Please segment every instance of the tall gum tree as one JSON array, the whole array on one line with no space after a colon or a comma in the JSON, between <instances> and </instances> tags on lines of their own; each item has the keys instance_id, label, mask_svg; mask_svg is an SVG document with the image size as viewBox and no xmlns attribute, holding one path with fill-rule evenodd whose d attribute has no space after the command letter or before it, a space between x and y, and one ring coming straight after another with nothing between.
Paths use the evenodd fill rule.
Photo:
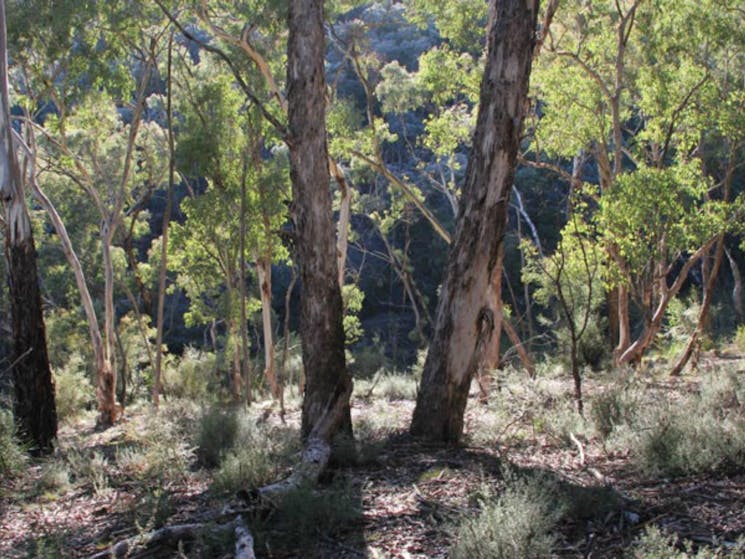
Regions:
<instances>
[{"instance_id":1,"label":"tall gum tree","mask_svg":"<svg viewBox=\"0 0 745 559\"><path fill-rule=\"evenodd\" d=\"M411 426L411 434L445 442L458 442L462 434L464 413L470 384L493 334L497 309L488 293L505 231L510 190L513 182L523 120L526 112L528 84L533 55L538 7L538 0L491 0L489 4L489 23L487 35L487 60L481 87L476 129L460 203L456 229L438 305L435 331L426 362Z\"/></svg>"},{"instance_id":2,"label":"tall gum tree","mask_svg":"<svg viewBox=\"0 0 745 559\"><path fill-rule=\"evenodd\" d=\"M49 364L36 261L36 253L29 214L26 203L20 166L17 160L10 117L5 2L0 0L0 147L0 189L6 212L6 255L9 272L8 280L11 305L13 344L11 358L14 389L14 415L21 435L31 445L34 452L50 452L57 433L57 422L54 385Z\"/></svg>"},{"instance_id":3,"label":"tall gum tree","mask_svg":"<svg viewBox=\"0 0 745 559\"><path fill-rule=\"evenodd\" d=\"M305 439L315 433L328 440L338 428L351 433L351 418L349 404L352 381L346 369L342 320L343 308L338 278L335 229L332 221L330 182L325 122L326 110L324 64L325 44L322 0L290 0L288 21L289 29L287 70L290 164L293 195L292 216L295 227L295 253L301 277L300 326L304 369L306 374L305 395L303 400L301 433Z\"/></svg>"},{"instance_id":4,"label":"tall gum tree","mask_svg":"<svg viewBox=\"0 0 745 559\"><path fill-rule=\"evenodd\" d=\"M565 3L560 7L543 46L533 81L542 109L535 122L532 149L536 156L534 167L554 170L574 188L584 180L597 184L594 204L601 208L598 240L605 245L610 265L608 313L616 360L620 363L638 363L662 327L668 305L682 287L690 270L707 260L710 251L721 254L721 243L716 241L733 223L721 203L729 201L725 177L711 183L711 137L735 139L725 128L729 108L741 105L731 94L720 68L735 68L732 62L742 51L741 16L736 2L627 0L614 3ZM565 169L567 162L579 153L588 158L571 176ZM642 315L641 329L632 324L633 310Z\"/></svg>"}]
</instances>

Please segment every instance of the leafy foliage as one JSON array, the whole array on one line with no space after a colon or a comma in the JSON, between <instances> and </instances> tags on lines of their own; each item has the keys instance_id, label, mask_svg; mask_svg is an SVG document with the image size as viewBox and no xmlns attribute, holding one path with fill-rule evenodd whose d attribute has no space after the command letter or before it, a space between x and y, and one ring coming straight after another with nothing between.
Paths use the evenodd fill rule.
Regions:
<instances>
[{"instance_id":1,"label":"leafy foliage","mask_svg":"<svg viewBox=\"0 0 745 559\"><path fill-rule=\"evenodd\" d=\"M477 517L464 520L458 529L454 546L451 552L454 558L477 558L504 559L518 557L549 557L555 540L551 533L563 513L563 507L557 504L558 494L548 481L537 477L520 478L513 474L507 476L505 490L497 497L481 501L481 511Z\"/></svg>"}]
</instances>

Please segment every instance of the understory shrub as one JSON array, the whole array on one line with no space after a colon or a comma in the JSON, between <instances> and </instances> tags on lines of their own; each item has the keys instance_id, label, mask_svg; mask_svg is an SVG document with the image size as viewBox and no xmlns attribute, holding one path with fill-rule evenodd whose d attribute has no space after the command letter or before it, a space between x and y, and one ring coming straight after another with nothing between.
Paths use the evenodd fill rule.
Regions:
<instances>
[{"instance_id":1,"label":"understory shrub","mask_svg":"<svg viewBox=\"0 0 745 559\"><path fill-rule=\"evenodd\" d=\"M15 437L16 428L11 411L0 408L0 472L3 478L10 478L20 473L28 459L21 446Z\"/></svg>"},{"instance_id":2,"label":"understory shrub","mask_svg":"<svg viewBox=\"0 0 745 559\"><path fill-rule=\"evenodd\" d=\"M211 468L218 466L225 453L233 447L238 431L238 413L234 410L221 408L214 406L203 413L199 426L197 445L197 457L202 465Z\"/></svg>"},{"instance_id":3,"label":"understory shrub","mask_svg":"<svg viewBox=\"0 0 745 559\"><path fill-rule=\"evenodd\" d=\"M218 467L214 474L214 482L216 490L231 492L259 487L282 477L285 470L293 464L293 456L300 450L298 433L294 430L281 427L274 427L263 424L257 425L255 415L245 410L230 410L223 413L214 412L209 421L215 421L222 417L227 431L224 437L216 436L220 440L210 444L209 456L213 460L218 458ZM209 430L214 433L220 428L218 422Z\"/></svg>"},{"instance_id":4,"label":"understory shrub","mask_svg":"<svg viewBox=\"0 0 745 559\"><path fill-rule=\"evenodd\" d=\"M743 414L745 399L742 382L732 373L723 373L707 378L699 393L687 397L684 402L663 403L650 410L641 421L635 437L632 452L640 469L649 475L682 475L713 471L725 471L745 466L745 418Z\"/></svg>"},{"instance_id":5,"label":"understory shrub","mask_svg":"<svg viewBox=\"0 0 745 559\"><path fill-rule=\"evenodd\" d=\"M91 403L94 396L94 390L89 378L83 358L79 353L72 353L64 367L54 370L54 377L56 393L56 405L57 415L60 420L71 419L80 413Z\"/></svg>"},{"instance_id":6,"label":"understory shrub","mask_svg":"<svg viewBox=\"0 0 745 559\"><path fill-rule=\"evenodd\" d=\"M606 440L616 428L624 424L629 425L633 423L638 410L638 397L629 386L614 385L596 395L590 402L590 417L596 430L602 439Z\"/></svg>"},{"instance_id":7,"label":"understory shrub","mask_svg":"<svg viewBox=\"0 0 745 559\"><path fill-rule=\"evenodd\" d=\"M482 498L480 504L481 511L476 517L465 519L458 527L451 552L452 559L489 559L538 558L549 557L555 541L552 531L563 514L565 507L554 484L542 477L517 477L513 474L506 474L506 487L498 498L488 497Z\"/></svg>"},{"instance_id":8,"label":"understory shrub","mask_svg":"<svg viewBox=\"0 0 745 559\"><path fill-rule=\"evenodd\" d=\"M200 351L192 347L187 347L180 359L169 360L168 366L164 369L164 383L167 394L175 397L200 401L208 400L211 396L210 389L210 380L213 379L216 366L216 357L214 353Z\"/></svg>"},{"instance_id":9,"label":"understory shrub","mask_svg":"<svg viewBox=\"0 0 745 559\"><path fill-rule=\"evenodd\" d=\"M677 535L670 535L663 533L657 526L651 526L635 541L625 555L626 559L718 559L726 557L745 557L745 537L742 537L733 545L714 548L702 547L694 551L694 544L688 540L680 541Z\"/></svg>"},{"instance_id":10,"label":"understory shrub","mask_svg":"<svg viewBox=\"0 0 745 559\"><path fill-rule=\"evenodd\" d=\"M341 528L345 528L361 516L362 510L360 499L351 483L343 479L323 488L307 486L301 486L285 495L281 501L278 508L280 514L279 521L284 532L291 535L299 542L307 540L316 541L318 533L326 536Z\"/></svg>"}]
</instances>

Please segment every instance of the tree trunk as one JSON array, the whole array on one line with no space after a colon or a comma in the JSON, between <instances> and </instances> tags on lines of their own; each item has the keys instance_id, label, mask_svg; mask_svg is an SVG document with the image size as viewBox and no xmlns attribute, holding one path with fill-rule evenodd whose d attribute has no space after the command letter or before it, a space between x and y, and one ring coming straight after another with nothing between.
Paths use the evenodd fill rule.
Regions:
<instances>
[{"instance_id":1,"label":"tree trunk","mask_svg":"<svg viewBox=\"0 0 745 559\"><path fill-rule=\"evenodd\" d=\"M712 268L704 280L705 282L703 296L698 318L696 329L689 339L683 354L681 356L671 372L671 376L679 376L683 370L693 354L695 349L700 346L701 338L704 334L709 310L713 296L714 288L724 256L724 249L725 235L721 234L717 242L715 250L714 261ZM693 367L695 367L695 361Z\"/></svg>"},{"instance_id":2,"label":"tree trunk","mask_svg":"<svg viewBox=\"0 0 745 559\"><path fill-rule=\"evenodd\" d=\"M351 433L351 417L349 406L351 378L346 369L342 320L342 299L338 281L335 234L332 217L325 121L325 102L323 0L291 0L289 4L288 75L289 139L293 203L292 214L296 232L296 255L300 270L301 288L300 330L303 348L303 359L306 381L302 411L301 434L306 440L314 427L326 414L327 410L337 408L338 401L344 398L343 411L329 432L331 437L338 428Z\"/></svg>"},{"instance_id":3,"label":"tree trunk","mask_svg":"<svg viewBox=\"0 0 745 559\"><path fill-rule=\"evenodd\" d=\"M8 278L12 320L13 345L11 355L11 367L15 394L14 413L21 437L29 443L33 453L45 453L51 451L57 432L57 421L54 384L49 364L36 261L36 254L30 219L26 205L21 174L14 148L10 118L5 7L5 2L0 0L0 149L0 187L6 211L6 254L9 272Z\"/></svg>"},{"instance_id":4,"label":"tree trunk","mask_svg":"<svg viewBox=\"0 0 745 559\"><path fill-rule=\"evenodd\" d=\"M614 353L617 357L617 361L624 354L631 344L631 334L629 310L629 295L627 286L620 285L614 288L615 293L615 297L614 301L617 306L617 330L618 334L617 343Z\"/></svg>"},{"instance_id":5,"label":"tree trunk","mask_svg":"<svg viewBox=\"0 0 745 559\"><path fill-rule=\"evenodd\" d=\"M104 365L100 375L97 380L97 395L99 415L98 422L100 426L110 426L117 421L120 411L116 401L116 394L117 374L112 364L114 353L115 338L114 325L115 316L114 299L114 273L111 249L115 227L111 219L104 219L101 225L101 237L104 272Z\"/></svg>"},{"instance_id":6,"label":"tree trunk","mask_svg":"<svg viewBox=\"0 0 745 559\"><path fill-rule=\"evenodd\" d=\"M538 0L490 0L487 61L482 83L476 128L458 215L456 230L439 302L434 335L427 358L411 426L411 434L441 441L457 442L462 434L464 413L470 384L493 334L496 308L487 295L505 231L510 190L513 183L522 123L527 107L527 92L534 45Z\"/></svg>"},{"instance_id":7,"label":"tree trunk","mask_svg":"<svg viewBox=\"0 0 745 559\"><path fill-rule=\"evenodd\" d=\"M175 176L175 142L173 126L172 95L172 65L173 33L171 33L169 40L167 64L167 115L169 162L168 187L166 205L163 216L161 242L161 257L158 281L158 291L156 317L156 348L152 392L152 402L155 407L159 407L160 394L162 390L162 369L165 297L167 274L167 260L169 228L174 196Z\"/></svg>"},{"instance_id":8,"label":"tree trunk","mask_svg":"<svg viewBox=\"0 0 745 559\"><path fill-rule=\"evenodd\" d=\"M742 276L739 270L739 268L729 249L725 248L725 253L728 259L733 279L734 286L732 293L733 306L738 324L742 323L743 317L742 292Z\"/></svg>"},{"instance_id":9,"label":"tree trunk","mask_svg":"<svg viewBox=\"0 0 745 559\"><path fill-rule=\"evenodd\" d=\"M265 359L265 364L264 375L269 385L273 399L279 399L279 392L280 388L277 379L275 360L275 352L273 332L271 320L271 262L267 257L257 259L257 271L262 307L262 319Z\"/></svg>"},{"instance_id":10,"label":"tree trunk","mask_svg":"<svg viewBox=\"0 0 745 559\"><path fill-rule=\"evenodd\" d=\"M241 180L240 213L240 229L239 286L240 308L240 373L244 383L243 399L246 406L250 405L252 398L252 391L250 373L250 352L247 328L247 311L246 304L247 300L246 287L247 280L246 273L246 237L247 221L246 216L247 194L247 162L244 161Z\"/></svg>"},{"instance_id":11,"label":"tree trunk","mask_svg":"<svg viewBox=\"0 0 745 559\"><path fill-rule=\"evenodd\" d=\"M491 342L486 346L483 358L478 370L477 380L479 387L479 400L482 404L487 402L490 390L492 372L501 368L501 337L504 319L504 307L502 299L502 275L504 256L504 243L499 249L498 260L493 272L487 296L494 299L492 304L495 309L494 319L495 323Z\"/></svg>"},{"instance_id":12,"label":"tree trunk","mask_svg":"<svg viewBox=\"0 0 745 559\"><path fill-rule=\"evenodd\" d=\"M100 328L93 301L89 291L82 267L73 247L65 225L51 201L41 189L35 180L31 180L31 185L34 196L48 215L62 246L63 251L74 275L87 321L93 354L95 374L97 379L104 369L104 351Z\"/></svg>"},{"instance_id":13,"label":"tree trunk","mask_svg":"<svg viewBox=\"0 0 745 559\"><path fill-rule=\"evenodd\" d=\"M338 184L341 198L337 228L337 257L338 279L340 289L343 287L345 279L347 252L348 254L348 241L351 213L351 191L343 171L333 159L329 159L329 163L330 171Z\"/></svg>"}]
</instances>

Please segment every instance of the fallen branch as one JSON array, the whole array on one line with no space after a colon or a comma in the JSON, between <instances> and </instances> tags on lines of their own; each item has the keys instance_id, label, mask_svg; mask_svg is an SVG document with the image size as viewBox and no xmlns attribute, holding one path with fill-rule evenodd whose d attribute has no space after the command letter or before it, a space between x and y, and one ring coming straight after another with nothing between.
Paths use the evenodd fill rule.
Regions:
<instances>
[{"instance_id":1,"label":"fallen branch","mask_svg":"<svg viewBox=\"0 0 745 559\"><path fill-rule=\"evenodd\" d=\"M317 423L306 441L300 464L295 468L290 476L278 482L268 485L249 493L252 497L256 497L274 503L288 493L297 488L307 484L315 484L328 465L331 454L331 439L336 432L350 399L353 386L350 381L343 389L342 394L337 394L332 404Z\"/></svg>"},{"instance_id":2,"label":"fallen branch","mask_svg":"<svg viewBox=\"0 0 745 559\"><path fill-rule=\"evenodd\" d=\"M334 397L326 411L314 428L306 441L301 461L289 477L277 482L248 493L249 498L261 500L274 505L285 495L303 485L316 483L327 467L331 454L331 439L337 430L350 399L353 386L350 380ZM88 559L106 559L127 557L135 547L148 547L158 544L174 544L183 539L195 539L199 533L206 528L221 532L234 531L236 538L235 559L255 559L253 548L253 538L242 517L238 515L232 522L211 526L206 522L168 526L145 534L141 534L121 541L89 557Z\"/></svg>"},{"instance_id":3,"label":"fallen branch","mask_svg":"<svg viewBox=\"0 0 745 559\"><path fill-rule=\"evenodd\" d=\"M89 557L88 559L100 559L123 558L129 556L135 548L145 548L163 544L172 546L183 540L195 540L205 529L214 532L227 532L234 531L236 536L235 559L256 559L253 547L253 538L240 514L233 521L223 524L211 525L205 522L167 526L154 531L134 536L121 541Z\"/></svg>"},{"instance_id":4,"label":"fallen branch","mask_svg":"<svg viewBox=\"0 0 745 559\"><path fill-rule=\"evenodd\" d=\"M236 519L235 533L236 537L235 552L234 559L256 559L253 547L255 542L242 517L238 516Z\"/></svg>"},{"instance_id":5,"label":"fallen branch","mask_svg":"<svg viewBox=\"0 0 745 559\"><path fill-rule=\"evenodd\" d=\"M574 434L570 432L569 435L570 440L575 444L578 450L579 454L580 462L582 466L585 466L585 455L582 443L578 439Z\"/></svg>"}]
</instances>

